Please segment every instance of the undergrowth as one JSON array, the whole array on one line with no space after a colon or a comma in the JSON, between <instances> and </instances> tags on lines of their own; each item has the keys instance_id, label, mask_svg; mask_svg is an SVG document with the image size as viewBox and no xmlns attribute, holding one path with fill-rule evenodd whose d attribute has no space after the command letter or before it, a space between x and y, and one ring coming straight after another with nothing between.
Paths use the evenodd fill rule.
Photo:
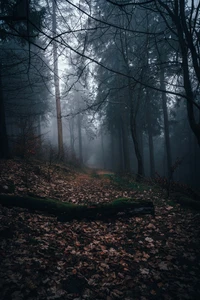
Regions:
<instances>
[{"instance_id":1,"label":"undergrowth","mask_svg":"<svg viewBox=\"0 0 200 300\"><path fill-rule=\"evenodd\" d=\"M135 177L129 176L125 176L109 175L105 175L103 176L107 176L117 188L124 190L125 189L129 190L133 190L141 192L145 191L149 191L151 188L150 186L142 182L138 182L133 178Z\"/></svg>"}]
</instances>

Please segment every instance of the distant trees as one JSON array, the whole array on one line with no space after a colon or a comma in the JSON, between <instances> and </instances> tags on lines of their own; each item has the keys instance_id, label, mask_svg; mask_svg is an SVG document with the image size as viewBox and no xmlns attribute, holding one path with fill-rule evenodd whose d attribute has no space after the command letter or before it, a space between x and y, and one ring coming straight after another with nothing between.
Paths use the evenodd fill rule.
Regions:
<instances>
[{"instance_id":1,"label":"distant trees","mask_svg":"<svg viewBox=\"0 0 200 300\"><path fill-rule=\"evenodd\" d=\"M2 71L3 75L2 80L2 91L4 99L5 112L7 132L9 136L9 145L15 146L17 137L21 135L21 141L23 140L24 145L26 139L32 135L41 136L40 128L42 120L44 120L46 114L50 111L49 82L51 78L48 67L48 63L42 54L38 50L34 49L29 53L28 49L20 46L14 43L14 44L9 43L9 48L5 47L2 47L1 59L2 63Z\"/></svg>"},{"instance_id":2,"label":"distant trees","mask_svg":"<svg viewBox=\"0 0 200 300\"><path fill-rule=\"evenodd\" d=\"M178 57L176 58L180 63L182 71L183 81L183 85L187 102L187 110L188 118L191 129L195 135L200 147L200 124L198 119L196 119L196 110L200 110L199 102L199 98L200 70L200 62L199 58L200 54L200 47L199 49L200 37L199 33L200 31L200 26L199 22L200 14L200 2L193 0L190 2L185 0L171 1L162 1L158 0L160 1L155 1L155 6L159 14L162 18L171 34L175 37L178 44L179 48L177 52ZM166 18L166 14L169 17L172 24L169 24L168 18Z\"/></svg>"},{"instance_id":3,"label":"distant trees","mask_svg":"<svg viewBox=\"0 0 200 300\"><path fill-rule=\"evenodd\" d=\"M9 145L11 145L11 137L8 139L8 134L12 137L12 142L15 135L19 133L13 127L20 129L22 123L22 119L29 119L29 128L31 124L31 131L38 123L41 115L45 113L47 109L47 103L44 102L48 92L48 84L49 78L48 67L48 63L39 50L31 46L36 38L44 11L37 8L27 2L25 7L21 6L23 2L15 1L11 2L1 1L1 12L0 16L1 22L0 29L1 40L0 61L1 65L0 104L1 113L0 132L0 158L6 158L10 157L10 152Z\"/></svg>"},{"instance_id":4,"label":"distant trees","mask_svg":"<svg viewBox=\"0 0 200 300\"><path fill-rule=\"evenodd\" d=\"M200 5L194 1L191 1L191 5L185 1L156 1L144 2L141 6L139 1L135 4L130 1L123 3L119 3L116 1L99 1L96 11L101 11L102 18L98 16L98 21L95 13L95 6L93 6L94 12L92 22L99 25L95 33L91 33L91 38L90 42L95 41L93 44L94 53L99 56L109 55L109 47L116 47L115 53L121 53L114 56L119 58L117 64L107 60L101 59L99 64L98 59L94 59L100 67L104 67L109 72L120 74L130 79L131 84L135 86L137 92L139 83L150 91L153 89L161 92L162 98L164 128L168 166L168 177L171 173L172 159L169 128L167 94L178 95L187 100L187 109L189 124L199 143L199 121L197 117L197 113L199 109L199 89L198 85L199 79L199 34L199 24L198 20ZM138 147L138 141L136 129L138 124L133 117L134 113L132 107L132 134L139 165L138 174L143 174L141 154ZM144 63L139 52L145 57L145 48L149 53L148 63ZM152 66L148 70L148 74L142 77L142 73L148 65ZM122 60L128 69L119 69ZM180 75L183 79L183 88L180 87ZM151 160L152 164L151 169L154 169L153 164L153 157L151 151ZM140 93L140 106L144 89ZM114 43L108 39L113 34ZM118 36L120 40L122 49L117 42ZM152 141L151 137L149 141L152 151ZM145 41L148 37L148 47ZM135 51L137 44L139 51ZM141 68L142 72L135 72ZM153 75L155 81L151 80ZM133 106L133 101L129 103ZM162 51L165 52L163 57ZM148 17L148 25L146 20ZM95 34L99 39L95 38Z\"/></svg>"},{"instance_id":5,"label":"distant trees","mask_svg":"<svg viewBox=\"0 0 200 300\"><path fill-rule=\"evenodd\" d=\"M27 41L27 53L31 53L30 48L31 43L44 50L44 55L38 55L44 59L54 56L54 64L50 65L50 72L53 71L57 108L59 154L63 151L63 144L62 137L69 136L71 148L78 152L80 161L84 160L84 138L88 124L88 120L93 120L92 113L98 113L97 127L103 139L100 148L104 153L104 158L100 160L106 165L109 150L113 168L117 170L136 173L138 179L142 178L146 173L153 177L157 170L169 178L172 174L171 169L177 156L186 155L180 145L186 145L185 141L193 141L187 155L195 154L198 159L197 142L200 146L200 102L199 98L200 68L200 33L199 17L200 5L199 1L191 0L119 1L115 0L83 1L78 2L54 0L46 1L46 10L42 7L43 2L31 0L21 16L18 16L20 1L2 2L0 19L2 20L0 33L3 44L8 38ZM61 105L60 100L59 82L60 78L58 58L65 60L66 68L65 75L71 80L65 80L62 94L67 96L62 98ZM187 117L189 124L188 130L183 130L182 140L177 151L176 144L184 122L178 127L177 121L180 116L180 110ZM0 137L6 149L6 139L5 122L1 121ZM77 95L76 91L78 82L84 87ZM65 115L69 125L65 126ZM14 8L18 13L13 17ZM44 26L39 26L43 18ZM8 153L8 151L2 149L2 153ZM159 140L160 145L156 144L155 140ZM76 95L81 101L77 103ZM105 141L111 140L108 146ZM5 105L0 101L2 109ZM38 34L40 39L35 39ZM23 59L19 64L23 65ZM192 134L196 137L196 143ZM182 105L177 105L181 101ZM62 129L62 120L64 125Z\"/></svg>"}]
</instances>

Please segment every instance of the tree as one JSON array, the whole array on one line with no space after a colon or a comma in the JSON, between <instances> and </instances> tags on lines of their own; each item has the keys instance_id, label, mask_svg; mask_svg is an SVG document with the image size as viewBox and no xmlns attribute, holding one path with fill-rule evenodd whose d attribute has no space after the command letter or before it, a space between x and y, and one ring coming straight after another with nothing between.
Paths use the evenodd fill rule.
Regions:
<instances>
[{"instance_id":1,"label":"tree","mask_svg":"<svg viewBox=\"0 0 200 300\"><path fill-rule=\"evenodd\" d=\"M0 63L1 67L0 80L0 98L1 119L0 126L0 158L8 158L10 153L8 143L5 106L5 99L2 80L4 74L2 72L2 65L5 70L5 66L3 65L2 58L3 57L2 48L7 42L11 40L15 40L19 43L23 44L25 39L29 44L29 54L30 52L30 43L34 41L35 36L38 31L35 27L30 25L29 21L33 21L32 25L34 25L35 20L37 23L37 28L39 28L41 19L44 14L44 10L37 10L30 6L27 1L23 1L23 3L19 1L15 1L9 2L5 1L1 1L1 13L0 18L1 22L0 27L1 48L0 57L1 55ZM29 60L29 66L30 64L30 58Z\"/></svg>"},{"instance_id":2,"label":"tree","mask_svg":"<svg viewBox=\"0 0 200 300\"><path fill-rule=\"evenodd\" d=\"M173 23L175 28L169 27L170 31L174 33L177 37L177 38L181 53L181 63L183 75L184 83L184 88L187 99L187 110L189 123L191 128L197 139L199 145L200 147L200 124L198 120L197 121L195 115L196 105L194 104L198 103L198 99L195 92L196 88L195 81L200 83L200 62L199 58L200 52L199 46L200 38L199 33L200 25L198 21L200 16L200 3L193 0L191 2L191 6L186 0L179 0L177 1L172 1L168 4L164 1L157 1L156 5L158 10L160 14L168 25L165 15L168 14L171 19Z\"/></svg>"},{"instance_id":3,"label":"tree","mask_svg":"<svg viewBox=\"0 0 200 300\"><path fill-rule=\"evenodd\" d=\"M7 130L6 125L6 120L5 111L3 94L2 81L2 74L1 69L2 71L2 66L0 63L0 159L6 159L10 157L8 142Z\"/></svg>"},{"instance_id":4,"label":"tree","mask_svg":"<svg viewBox=\"0 0 200 300\"><path fill-rule=\"evenodd\" d=\"M58 61L57 44L54 40L53 43L53 51L54 71L54 80L55 92L56 106L57 120L58 140L58 154L59 158L63 158L64 153L63 144L63 139L62 120L61 112L60 95L60 86L59 82L58 65ZM57 33L57 29L56 12L56 0L52 0L52 11L53 9L52 16L52 26L53 36L55 37Z\"/></svg>"}]
</instances>

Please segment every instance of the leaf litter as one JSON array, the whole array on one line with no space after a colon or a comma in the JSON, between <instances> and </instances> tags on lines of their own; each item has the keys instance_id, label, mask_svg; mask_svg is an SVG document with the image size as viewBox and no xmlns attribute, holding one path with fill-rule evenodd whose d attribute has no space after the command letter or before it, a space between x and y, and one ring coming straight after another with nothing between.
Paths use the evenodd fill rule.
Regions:
<instances>
[{"instance_id":1,"label":"leaf litter","mask_svg":"<svg viewBox=\"0 0 200 300\"><path fill-rule=\"evenodd\" d=\"M64 172L54 171L50 182L47 173L47 168L42 165L40 175L34 175L34 166L29 171L27 176L25 167L21 161L8 161L1 166L0 187L7 186L6 192L23 195L31 194L43 197L55 198L65 201L79 203L94 203L107 202L119 197L124 196L153 201L156 209L155 218L148 215L141 217L114 220L106 222L98 221L94 222L78 221L67 223L59 223L54 216L45 216L39 212L31 213L27 210L15 207L9 208L0 206L0 287L2 300L37 299L127 299L200 299L200 214L194 211L183 209L177 204L172 206L159 192L149 191L144 192L118 189L108 178L95 178L87 174L75 172ZM28 181L24 184L24 173Z\"/></svg>"}]
</instances>

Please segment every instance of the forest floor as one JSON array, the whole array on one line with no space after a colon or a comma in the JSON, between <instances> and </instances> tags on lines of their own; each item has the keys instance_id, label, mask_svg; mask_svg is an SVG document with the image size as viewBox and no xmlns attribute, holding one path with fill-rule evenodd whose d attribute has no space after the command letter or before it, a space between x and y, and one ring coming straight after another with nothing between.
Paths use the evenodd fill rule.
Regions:
<instances>
[{"instance_id":1,"label":"forest floor","mask_svg":"<svg viewBox=\"0 0 200 300\"><path fill-rule=\"evenodd\" d=\"M48 216L38 212L31 212L25 209L15 207L7 208L0 205L0 300L63 299L100 299L104 300L121 299L139 299L143 300L156 299L200 299L200 213L196 211L182 208L179 204L174 204L170 199L166 200L159 190L147 187L140 188L137 184L135 189L126 189L114 184L112 180L101 171L76 172L66 167L57 165L49 166L44 164L34 163L30 164L19 160L0 161L0 193L46 197L79 204L109 202L119 197L131 197L138 200L142 199L152 201L155 206L155 217L147 215L107 221L73 221L64 223L58 222L55 216Z\"/></svg>"}]
</instances>

